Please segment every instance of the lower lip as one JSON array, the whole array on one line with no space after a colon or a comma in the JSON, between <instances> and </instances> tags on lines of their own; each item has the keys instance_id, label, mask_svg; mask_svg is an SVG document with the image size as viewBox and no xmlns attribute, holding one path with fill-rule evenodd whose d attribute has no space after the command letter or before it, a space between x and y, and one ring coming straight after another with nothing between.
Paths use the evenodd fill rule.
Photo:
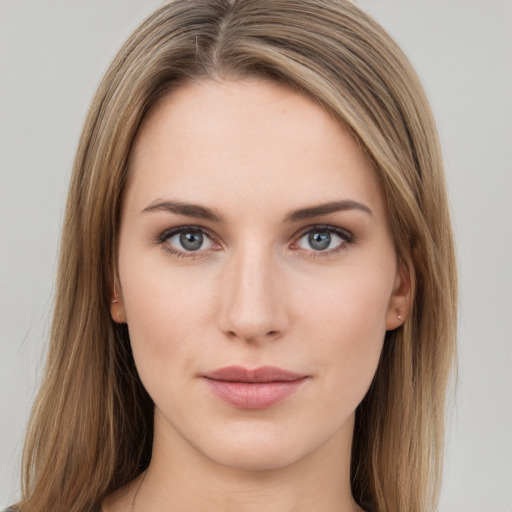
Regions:
<instances>
[{"instance_id":1,"label":"lower lip","mask_svg":"<svg viewBox=\"0 0 512 512\"><path fill-rule=\"evenodd\" d=\"M305 380L305 378L292 381L282 381L259 383L238 382L217 380L205 378L206 381L214 393L224 401L238 408L255 410L268 408L280 402L298 390Z\"/></svg>"}]
</instances>

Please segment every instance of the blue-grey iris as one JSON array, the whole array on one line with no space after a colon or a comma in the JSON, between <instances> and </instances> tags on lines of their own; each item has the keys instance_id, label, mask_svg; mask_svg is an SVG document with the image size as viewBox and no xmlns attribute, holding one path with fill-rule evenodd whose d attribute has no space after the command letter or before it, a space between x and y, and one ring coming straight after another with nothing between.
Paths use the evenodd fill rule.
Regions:
<instances>
[{"instance_id":1,"label":"blue-grey iris","mask_svg":"<svg viewBox=\"0 0 512 512\"><path fill-rule=\"evenodd\" d=\"M190 231L186 232L182 232L180 235L180 243L184 249L191 251L195 251L201 248L203 241L203 235L199 232L195 232Z\"/></svg>"},{"instance_id":2,"label":"blue-grey iris","mask_svg":"<svg viewBox=\"0 0 512 512\"><path fill-rule=\"evenodd\" d=\"M321 251L326 249L329 247L331 240L331 235L327 230L322 232L313 232L309 234L308 239L309 244L313 250Z\"/></svg>"}]
</instances>

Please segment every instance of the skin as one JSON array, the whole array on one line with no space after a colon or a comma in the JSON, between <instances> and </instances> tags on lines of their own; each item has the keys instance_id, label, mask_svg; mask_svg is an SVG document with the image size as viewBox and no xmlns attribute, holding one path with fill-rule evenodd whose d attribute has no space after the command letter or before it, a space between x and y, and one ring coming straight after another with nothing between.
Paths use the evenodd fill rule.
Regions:
<instances>
[{"instance_id":1,"label":"skin","mask_svg":"<svg viewBox=\"0 0 512 512\"><path fill-rule=\"evenodd\" d=\"M350 493L350 456L355 410L368 390L377 367L386 330L398 328L409 304L409 282L397 260L383 192L371 162L342 124L309 98L278 85L256 80L195 82L172 93L152 110L139 130L130 159L130 177L123 203L118 259L118 302L112 304L112 319L128 324L134 356L140 376L155 404L155 436L152 462L137 497L136 510L167 511L359 511ZM244 410L221 401L206 384L202 374L233 364L251 369L270 364L307 376L296 392L271 407L260 410ZM164 201L176 201L208 207L219 219L206 219L153 207ZM205 231L201 249L187 252L171 229L193 225ZM134 481L103 502L104 512L130 509L138 481ZM343 210L290 220L290 212L338 201L350 201ZM314 233L331 237L327 250L318 250L307 236Z\"/></svg>"}]
</instances>

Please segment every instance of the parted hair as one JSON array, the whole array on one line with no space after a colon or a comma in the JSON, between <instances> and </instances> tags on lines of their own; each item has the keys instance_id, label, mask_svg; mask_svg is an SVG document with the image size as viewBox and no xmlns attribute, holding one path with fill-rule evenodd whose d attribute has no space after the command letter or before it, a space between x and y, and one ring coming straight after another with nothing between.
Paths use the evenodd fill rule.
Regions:
<instances>
[{"instance_id":1,"label":"parted hair","mask_svg":"<svg viewBox=\"0 0 512 512\"><path fill-rule=\"evenodd\" d=\"M114 277L121 204L132 142L146 113L164 96L190 81L255 78L276 82L301 92L319 103L347 127L374 164L386 197L396 250L411 279L411 307L402 327L387 333L377 372L367 395L357 409L351 459L351 482L354 499L368 512L431 512L436 509L442 468L445 399L454 365L457 294L455 255L441 151L434 121L423 89L406 56L381 27L350 0L176 0L162 6L140 25L117 54L100 84L86 119L73 168L63 229L52 326L44 375L31 417L24 450L22 495L17 507L23 512L89 512L109 493L135 478L149 464L152 446L153 405L139 379L132 356L127 326L113 323L109 308Z\"/></svg>"}]
</instances>

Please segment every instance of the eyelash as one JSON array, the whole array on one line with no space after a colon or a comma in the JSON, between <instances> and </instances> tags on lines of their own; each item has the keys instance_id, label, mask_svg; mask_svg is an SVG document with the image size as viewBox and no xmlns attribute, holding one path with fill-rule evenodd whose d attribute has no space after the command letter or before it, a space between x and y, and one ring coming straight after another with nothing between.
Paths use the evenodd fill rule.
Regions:
<instances>
[{"instance_id":1,"label":"eyelash","mask_svg":"<svg viewBox=\"0 0 512 512\"><path fill-rule=\"evenodd\" d=\"M355 242L355 236L350 232L348 230L330 225L312 225L314 226L309 226L302 230L295 237L295 241L293 245L297 245L300 240L305 236L311 233L325 232L336 235L342 240L338 245L331 249L323 251L316 251L311 249L306 252L306 257L313 258L329 257L342 251L347 250L348 246ZM299 248L295 250L301 249Z\"/></svg>"},{"instance_id":2,"label":"eyelash","mask_svg":"<svg viewBox=\"0 0 512 512\"><path fill-rule=\"evenodd\" d=\"M171 237L181 233L192 232L200 233L212 241L216 246L220 246L220 244L214 242L214 235L203 227L192 225L185 225L165 230L155 241L157 245L161 245L163 250L167 253L175 257L182 258L199 258L205 256L202 251L187 251L176 249L167 242Z\"/></svg>"},{"instance_id":3,"label":"eyelash","mask_svg":"<svg viewBox=\"0 0 512 512\"><path fill-rule=\"evenodd\" d=\"M355 242L355 238L353 234L347 230L329 225L313 225L305 228L294 236L295 241L291 245L296 247L299 241L305 236L311 233L320 232L326 232L337 236L343 241L332 249L323 251L316 251L312 249L306 251L306 257L314 258L330 256L347 249L347 247ZM214 235L208 230L202 227L193 225L186 225L168 229L160 234L155 241L155 245L161 245L163 250L174 257L183 258L199 258L205 256L201 250L195 251L184 251L176 249L167 242L171 237L181 233L192 232L200 233L210 239L215 246L220 247L219 243L215 241ZM301 250L298 247L292 250Z\"/></svg>"}]
</instances>

